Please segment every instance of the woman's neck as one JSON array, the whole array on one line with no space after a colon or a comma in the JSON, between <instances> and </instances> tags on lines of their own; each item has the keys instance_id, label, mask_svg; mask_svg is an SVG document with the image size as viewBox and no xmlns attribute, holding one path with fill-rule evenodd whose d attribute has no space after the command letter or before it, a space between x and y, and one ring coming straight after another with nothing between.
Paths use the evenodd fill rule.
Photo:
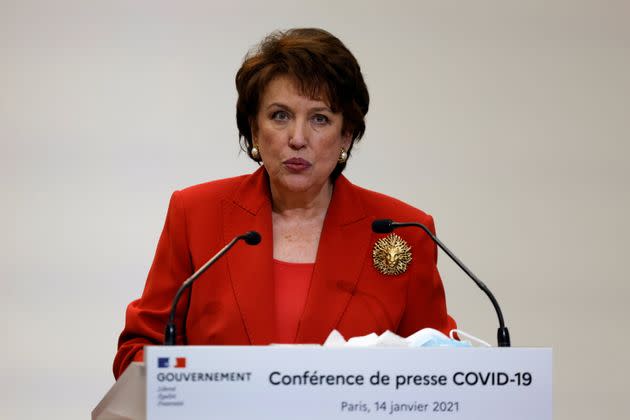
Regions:
<instances>
[{"instance_id":1,"label":"woman's neck","mask_svg":"<svg viewBox=\"0 0 630 420\"><path fill-rule=\"evenodd\" d=\"M318 191L287 192L277 189L271 186L272 206L273 213L284 217L317 218L326 213L332 197L333 187L332 182L327 182Z\"/></svg>"},{"instance_id":2,"label":"woman's neck","mask_svg":"<svg viewBox=\"0 0 630 420\"><path fill-rule=\"evenodd\" d=\"M332 196L332 183L328 183L315 194L296 193L292 191L285 194L278 193L272 189L272 215L273 237L273 257L282 261L300 263L311 263L315 261L325 218Z\"/></svg>"}]
</instances>

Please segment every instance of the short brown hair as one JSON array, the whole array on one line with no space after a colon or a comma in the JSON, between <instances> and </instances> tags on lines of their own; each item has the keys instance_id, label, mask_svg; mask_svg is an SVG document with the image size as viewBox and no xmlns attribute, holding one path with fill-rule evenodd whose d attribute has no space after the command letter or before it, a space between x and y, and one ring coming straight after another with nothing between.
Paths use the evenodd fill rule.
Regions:
<instances>
[{"instance_id":1,"label":"short brown hair","mask_svg":"<svg viewBox=\"0 0 630 420\"><path fill-rule=\"evenodd\" d=\"M251 128L258 112L260 98L269 82L279 76L286 75L295 79L302 94L311 98L327 100L333 112L341 112L343 116L343 133L352 132L352 142L349 149L362 137L365 131L365 117L369 107L369 94L357 60L339 39L326 31L316 28L300 28L284 31L277 31L270 34L257 46L247 54L241 67L236 74L236 86L238 94L236 119L242 148L253 159L251 152L253 145ZM332 174L333 179L345 169L345 163L339 163Z\"/></svg>"}]
</instances>

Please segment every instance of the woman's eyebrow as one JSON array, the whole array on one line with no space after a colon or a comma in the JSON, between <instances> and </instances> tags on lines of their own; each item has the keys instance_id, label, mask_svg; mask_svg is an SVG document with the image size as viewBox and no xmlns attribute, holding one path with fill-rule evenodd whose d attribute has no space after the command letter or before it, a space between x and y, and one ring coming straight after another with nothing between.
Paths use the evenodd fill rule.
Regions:
<instances>
[{"instance_id":1,"label":"woman's eyebrow","mask_svg":"<svg viewBox=\"0 0 630 420\"><path fill-rule=\"evenodd\" d=\"M326 111L332 113L334 112L328 107L324 106L325 107L319 107L311 108L310 110L313 112L317 112Z\"/></svg>"},{"instance_id":2,"label":"woman's eyebrow","mask_svg":"<svg viewBox=\"0 0 630 420\"><path fill-rule=\"evenodd\" d=\"M278 102L274 102L268 105L267 105L265 109L269 109L275 107L281 108L287 110L291 110L291 109L288 105ZM318 107L309 108L309 112L320 112L324 111L329 112L334 114L334 113L330 107L324 106L316 106Z\"/></svg>"},{"instance_id":3,"label":"woman's eyebrow","mask_svg":"<svg viewBox=\"0 0 630 420\"><path fill-rule=\"evenodd\" d=\"M273 107L279 107L285 109L290 109L289 106L286 105L282 103L276 102L274 102L270 104L265 108L268 109L269 109Z\"/></svg>"}]
</instances>

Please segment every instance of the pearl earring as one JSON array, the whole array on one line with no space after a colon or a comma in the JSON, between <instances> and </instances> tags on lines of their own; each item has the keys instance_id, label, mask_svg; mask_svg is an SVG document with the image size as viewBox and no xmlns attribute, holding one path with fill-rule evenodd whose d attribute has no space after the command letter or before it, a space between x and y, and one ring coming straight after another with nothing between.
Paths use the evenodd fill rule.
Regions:
<instances>
[{"instance_id":1,"label":"pearl earring","mask_svg":"<svg viewBox=\"0 0 630 420\"><path fill-rule=\"evenodd\" d=\"M258 148L255 146L253 146L250 153L252 158L257 161L260 159L260 154Z\"/></svg>"},{"instance_id":2,"label":"pearl earring","mask_svg":"<svg viewBox=\"0 0 630 420\"><path fill-rule=\"evenodd\" d=\"M347 161L348 155L345 149L343 148L341 148L341 152L338 161L340 163L344 163Z\"/></svg>"}]
</instances>

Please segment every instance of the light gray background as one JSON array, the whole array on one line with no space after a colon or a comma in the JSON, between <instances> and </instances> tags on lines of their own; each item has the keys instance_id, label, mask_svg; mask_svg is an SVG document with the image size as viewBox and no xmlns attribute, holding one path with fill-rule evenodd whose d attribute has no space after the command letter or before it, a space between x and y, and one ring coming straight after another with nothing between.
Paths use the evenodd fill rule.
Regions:
<instances>
[{"instance_id":1,"label":"light gray background","mask_svg":"<svg viewBox=\"0 0 630 420\"><path fill-rule=\"evenodd\" d=\"M359 58L372 97L365 138L356 149L346 174L356 183L400 198L435 215L439 235L494 291L504 309L514 346L551 346L554 350L555 419L627 418L628 278L626 264L630 232L627 158L630 151L630 7L628 1L259 1L0 1L0 233L0 306L2 313L0 349L0 417L10 419L84 419L113 382L111 364L127 303L141 293L172 190L193 184L252 171L256 168L237 148L233 78L247 49L273 29L316 25L337 34ZM496 318L484 295L444 256L440 262L450 310L463 329L495 342Z\"/></svg>"}]
</instances>

